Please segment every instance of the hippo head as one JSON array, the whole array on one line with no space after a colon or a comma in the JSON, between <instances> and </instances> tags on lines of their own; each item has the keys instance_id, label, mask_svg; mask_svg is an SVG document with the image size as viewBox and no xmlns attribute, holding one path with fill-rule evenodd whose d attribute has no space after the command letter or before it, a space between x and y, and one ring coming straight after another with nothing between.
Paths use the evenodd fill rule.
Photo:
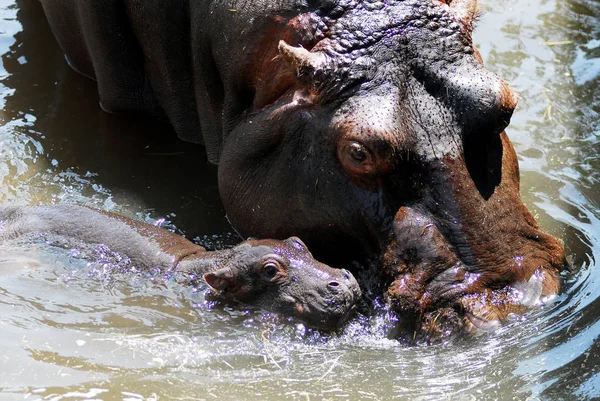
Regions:
<instances>
[{"instance_id":1,"label":"hippo head","mask_svg":"<svg viewBox=\"0 0 600 401\"><path fill-rule=\"evenodd\" d=\"M220 269L203 275L204 279L220 297L255 306L268 310L296 317L313 327L329 329L337 327L351 316L362 294L359 285L349 271L342 269L334 269L315 260L304 243L296 236L283 241L273 240L248 240L225 252L221 252L223 259L216 262Z\"/></svg>"},{"instance_id":2,"label":"hippo head","mask_svg":"<svg viewBox=\"0 0 600 401\"><path fill-rule=\"evenodd\" d=\"M517 157L505 131L518 100L503 79L485 69L470 39L477 1L406 0L402 1L321 1L315 9L288 22L303 34L288 36L278 44L279 56L272 59L271 78L262 86L257 84L255 108L226 138L219 169L220 191L232 224L243 234L280 238L293 234L302 237L320 259L331 262L334 255L361 260L376 260L391 305L405 316L414 316L425 331L447 330L432 322L446 321L459 326L485 326L534 304L558 291L558 274L566 265L563 247L557 239L541 231L519 196L519 173Z\"/></svg>"}]
</instances>

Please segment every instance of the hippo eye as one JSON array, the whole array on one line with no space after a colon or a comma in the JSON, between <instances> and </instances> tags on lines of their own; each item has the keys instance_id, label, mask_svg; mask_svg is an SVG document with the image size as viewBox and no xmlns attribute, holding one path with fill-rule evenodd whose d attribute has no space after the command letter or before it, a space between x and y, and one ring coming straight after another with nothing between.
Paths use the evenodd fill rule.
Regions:
<instances>
[{"instance_id":1,"label":"hippo eye","mask_svg":"<svg viewBox=\"0 0 600 401\"><path fill-rule=\"evenodd\" d=\"M338 159L347 172L353 175L364 176L362 175L376 173L377 167L376 161L369 148L356 140L342 139L338 148Z\"/></svg>"},{"instance_id":2,"label":"hippo eye","mask_svg":"<svg viewBox=\"0 0 600 401\"><path fill-rule=\"evenodd\" d=\"M269 263L264 267L263 272L263 277L268 280L271 280L278 272L278 270L275 264L271 263Z\"/></svg>"},{"instance_id":3,"label":"hippo eye","mask_svg":"<svg viewBox=\"0 0 600 401\"><path fill-rule=\"evenodd\" d=\"M261 277L264 281L271 283L276 283L280 281L286 277L285 271L282 266L278 261L273 260L269 260L262 266Z\"/></svg>"},{"instance_id":4,"label":"hippo eye","mask_svg":"<svg viewBox=\"0 0 600 401\"><path fill-rule=\"evenodd\" d=\"M367 158L367 154L364 147L361 145L355 142L356 143L352 143L349 147L349 154L352 158L358 162L362 162L366 160Z\"/></svg>"}]
</instances>

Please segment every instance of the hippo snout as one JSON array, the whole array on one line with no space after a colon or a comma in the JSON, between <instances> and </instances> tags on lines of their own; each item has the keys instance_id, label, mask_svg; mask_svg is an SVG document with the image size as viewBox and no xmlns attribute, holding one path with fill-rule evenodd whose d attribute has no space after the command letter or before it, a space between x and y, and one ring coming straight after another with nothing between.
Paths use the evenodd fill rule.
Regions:
<instances>
[{"instance_id":1,"label":"hippo snout","mask_svg":"<svg viewBox=\"0 0 600 401\"><path fill-rule=\"evenodd\" d=\"M334 329L340 326L353 316L357 308L358 302L362 296L362 292L357 281L351 273L344 269L332 269L323 265L320 269L328 269L328 275L320 279L321 284L313 283L313 291L306 292L302 298L297 300L296 309L297 317L308 323L310 326L321 329Z\"/></svg>"},{"instance_id":2,"label":"hippo snout","mask_svg":"<svg viewBox=\"0 0 600 401\"><path fill-rule=\"evenodd\" d=\"M501 220L502 215L497 213L494 222L502 227L501 236L484 236L479 232L458 224L448 224L440 217L423 207L401 207L395 218L393 238L386 251L383 263L389 284L386 295L393 308L404 315L418 316L424 334L430 340L439 334L450 333L463 327L469 330L495 326L498 322L505 320L511 313L520 313L533 306L541 304L546 297L551 297L558 292L559 286L558 272L564 268L564 251L556 239L544 233L525 219L516 223L511 220L512 226ZM494 258L490 257L489 249L495 249ZM472 214L478 213L477 209L473 208ZM486 221L482 215L480 221Z\"/></svg>"},{"instance_id":3,"label":"hippo snout","mask_svg":"<svg viewBox=\"0 0 600 401\"><path fill-rule=\"evenodd\" d=\"M357 281L349 271L345 269L340 269L339 277L328 281L326 285L326 289L331 295L335 297L334 300L340 300L346 302L355 302L362 294Z\"/></svg>"},{"instance_id":4,"label":"hippo snout","mask_svg":"<svg viewBox=\"0 0 600 401\"><path fill-rule=\"evenodd\" d=\"M349 271L345 269L340 269L340 278L332 280L327 283L327 288L334 292L345 291L349 291L353 294L361 292L357 282L353 275Z\"/></svg>"},{"instance_id":5,"label":"hippo snout","mask_svg":"<svg viewBox=\"0 0 600 401\"><path fill-rule=\"evenodd\" d=\"M362 292L358 283L354 276L347 269L339 269L339 277L326 283L326 293L322 295L323 309L319 314L320 326L333 328L338 327L349 319L355 313L358 302L362 295Z\"/></svg>"}]
</instances>

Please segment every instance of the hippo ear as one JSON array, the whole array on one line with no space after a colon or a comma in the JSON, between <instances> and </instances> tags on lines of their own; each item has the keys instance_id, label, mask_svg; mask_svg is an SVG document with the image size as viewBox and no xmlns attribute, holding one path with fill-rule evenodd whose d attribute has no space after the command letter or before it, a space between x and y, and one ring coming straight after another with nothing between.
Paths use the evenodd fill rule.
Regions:
<instances>
[{"instance_id":1,"label":"hippo ear","mask_svg":"<svg viewBox=\"0 0 600 401\"><path fill-rule=\"evenodd\" d=\"M478 10L478 4L477 0L451 0L453 1L448 1L449 7L453 10L456 17L465 23L470 25L477 16Z\"/></svg>"},{"instance_id":2,"label":"hippo ear","mask_svg":"<svg viewBox=\"0 0 600 401\"><path fill-rule=\"evenodd\" d=\"M303 77L313 79L325 71L328 63L326 54L319 52L311 52L301 47L296 47L288 45L285 41L281 40L278 47L281 56L285 60L296 70L298 77Z\"/></svg>"},{"instance_id":3,"label":"hippo ear","mask_svg":"<svg viewBox=\"0 0 600 401\"><path fill-rule=\"evenodd\" d=\"M214 272L207 273L202 276L210 288L221 294L233 291L238 287L238 284L234 277L232 277L230 273L225 270L227 269L221 269Z\"/></svg>"},{"instance_id":4,"label":"hippo ear","mask_svg":"<svg viewBox=\"0 0 600 401\"><path fill-rule=\"evenodd\" d=\"M291 237L286 240L285 241L292 245L295 249L309 251L308 248L304 242L299 238L295 236Z\"/></svg>"}]
</instances>

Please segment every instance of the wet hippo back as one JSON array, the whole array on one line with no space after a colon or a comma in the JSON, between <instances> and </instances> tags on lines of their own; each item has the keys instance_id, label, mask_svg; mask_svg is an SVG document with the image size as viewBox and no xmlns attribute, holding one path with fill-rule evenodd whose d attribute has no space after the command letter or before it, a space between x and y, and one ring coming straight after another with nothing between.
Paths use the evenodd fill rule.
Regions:
<instances>
[{"instance_id":1,"label":"wet hippo back","mask_svg":"<svg viewBox=\"0 0 600 401\"><path fill-rule=\"evenodd\" d=\"M358 284L352 275L345 270L334 269L315 260L300 239L293 237L283 241L273 240L248 240L230 249L210 252L180 236L165 229L128 218L118 214L76 205L55 205L51 206L0 206L0 244L11 240L25 242L40 241L68 248L86 248L102 246L129 259L131 266L140 271L173 273L184 283L193 283L203 277L218 296L273 311L300 318L315 327L326 328L336 327L348 318L361 294Z\"/></svg>"},{"instance_id":2,"label":"wet hippo back","mask_svg":"<svg viewBox=\"0 0 600 401\"><path fill-rule=\"evenodd\" d=\"M141 270L157 269L169 269L175 267L178 260L185 256L198 252L204 252L205 249L167 230L137 221L117 214L75 205L27 206L0 206L0 243L8 240L26 237L37 238L42 237L56 243L75 247L87 245L101 244L116 252L126 255L135 267Z\"/></svg>"}]
</instances>

